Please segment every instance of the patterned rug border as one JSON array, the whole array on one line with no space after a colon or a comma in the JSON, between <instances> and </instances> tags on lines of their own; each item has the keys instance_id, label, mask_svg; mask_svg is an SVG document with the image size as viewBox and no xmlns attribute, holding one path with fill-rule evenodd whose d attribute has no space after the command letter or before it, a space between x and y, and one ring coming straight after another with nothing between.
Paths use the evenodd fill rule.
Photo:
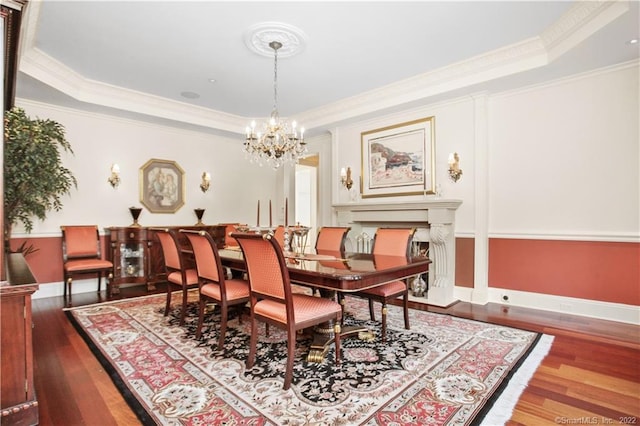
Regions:
<instances>
[{"instance_id":1,"label":"patterned rug border","mask_svg":"<svg viewBox=\"0 0 640 426\"><path fill-rule=\"evenodd\" d=\"M549 352L553 343L554 336L545 334L519 327L509 326L500 326L507 328L529 332L535 334L532 344L522 355L518 361L495 389L491 396L477 413L469 425L504 425L511 417L514 409L521 395L543 360ZM152 416L134 394L130 390L116 368L96 344L91 337L73 315L72 311L98 306L103 306L138 300L156 298L165 294L159 293L130 298L99 302L87 305L63 308L68 319L86 343L93 354L103 367L125 400L144 426L157 424ZM464 318L446 313L429 312L435 315L456 318L486 324L495 324L488 321ZM173 292L175 296L182 292Z\"/></svg>"},{"instance_id":2,"label":"patterned rug border","mask_svg":"<svg viewBox=\"0 0 640 426\"><path fill-rule=\"evenodd\" d=\"M136 415L142 424L146 426L152 426L157 424L139 400L132 393L124 381L115 367L97 346L91 338L73 316L72 311L78 309L85 307L98 305L109 304L122 301L122 299L115 301L104 302L82 306L84 307L66 308L63 309L67 317L76 330L83 339L93 354L105 370L124 399ZM150 297L148 296L142 296L141 298Z\"/></svg>"}]
</instances>

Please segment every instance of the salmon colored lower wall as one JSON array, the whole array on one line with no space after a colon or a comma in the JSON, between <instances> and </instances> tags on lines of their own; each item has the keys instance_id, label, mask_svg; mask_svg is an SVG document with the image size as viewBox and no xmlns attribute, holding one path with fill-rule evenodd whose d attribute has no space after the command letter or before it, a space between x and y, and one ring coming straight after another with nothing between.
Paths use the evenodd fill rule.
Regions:
<instances>
[{"instance_id":1,"label":"salmon colored lower wall","mask_svg":"<svg viewBox=\"0 0 640 426\"><path fill-rule=\"evenodd\" d=\"M499 288L631 305L640 305L640 243L570 241L513 239L500 239L492 238L489 242L489 286Z\"/></svg>"},{"instance_id":2,"label":"salmon colored lower wall","mask_svg":"<svg viewBox=\"0 0 640 426\"><path fill-rule=\"evenodd\" d=\"M475 238L456 238L456 256L455 279L455 285L461 287L474 288L474 274L475 270L474 266L475 256Z\"/></svg>"},{"instance_id":3,"label":"salmon colored lower wall","mask_svg":"<svg viewBox=\"0 0 640 426\"><path fill-rule=\"evenodd\" d=\"M593 242L515 239L500 239L492 238L489 242L489 287L633 305L640 305L640 243ZM26 257L26 259L38 283L63 282L61 237L49 238L28 238L29 242L40 250ZM456 286L474 288L474 238L456 238ZM25 239L12 239L11 246L15 250ZM103 258L105 255L104 238L101 238Z\"/></svg>"},{"instance_id":4,"label":"salmon colored lower wall","mask_svg":"<svg viewBox=\"0 0 640 426\"><path fill-rule=\"evenodd\" d=\"M29 255L25 258L30 268L38 283L42 283L63 282L62 247L61 237L50 237L48 238L16 238L11 240L11 248L15 250L24 240L27 244L32 244L38 251ZM101 237L101 243L102 257L107 259L107 253L105 250L105 242L104 237Z\"/></svg>"}]
</instances>

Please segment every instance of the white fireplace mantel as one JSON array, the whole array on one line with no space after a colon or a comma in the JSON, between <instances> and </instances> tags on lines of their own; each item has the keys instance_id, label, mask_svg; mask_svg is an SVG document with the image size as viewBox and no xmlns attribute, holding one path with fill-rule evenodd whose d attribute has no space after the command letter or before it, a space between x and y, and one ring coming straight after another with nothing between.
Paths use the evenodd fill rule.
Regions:
<instances>
[{"instance_id":1,"label":"white fireplace mantel","mask_svg":"<svg viewBox=\"0 0 640 426\"><path fill-rule=\"evenodd\" d=\"M425 241L429 241L429 256L432 261L429 276L429 289L427 303L437 306L445 307L454 303L455 265L455 212L463 201L450 199L434 199L413 202L393 203L366 202L339 204L333 205L336 213L336 221L339 226L348 226L352 227L351 234L356 235L362 232L362 227L373 226L387 226L391 227L409 226L428 230Z\"/></svg>"}]
</instances>

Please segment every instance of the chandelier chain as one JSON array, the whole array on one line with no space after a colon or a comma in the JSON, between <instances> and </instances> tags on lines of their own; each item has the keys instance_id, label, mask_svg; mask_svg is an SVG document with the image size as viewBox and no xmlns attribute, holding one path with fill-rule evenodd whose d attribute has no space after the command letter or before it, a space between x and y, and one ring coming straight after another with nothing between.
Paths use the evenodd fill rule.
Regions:
<instances>
[{"instance_id":1,"label":"chandelier chain","mask_svg":"<svg viewBox=\"0 0 640 426\"><path fill-rule=\"evenodd\" d=\"M277 110L278 87L278 50L281 46L281 44L277 42L271 42L270 45L274 50L274 71L273 92L274 96L273 107L272 115L278 116L279 114Z\"/></svg>"},{"instance_id":2,"label":"chandelier chain","mask_svg":"<svg viewBox=\"0 0 640 426\"><path fill-rule=\"evenodd\" d=\"M295 121L290 123L281 120L277 109L278 89L278 49L282 47L282 43L273 40L269 45L274 51L273 109L269 120L262 125L262 131L256 131L256 123L252 122L250 126L246 128L246 137L244 145L245 156L252 162L256 162L261 166L265 163L276 169L286 163L297 163L300 156L308 152L304 138L304 128L298 129Z\"/></svg>"}]
</instances>

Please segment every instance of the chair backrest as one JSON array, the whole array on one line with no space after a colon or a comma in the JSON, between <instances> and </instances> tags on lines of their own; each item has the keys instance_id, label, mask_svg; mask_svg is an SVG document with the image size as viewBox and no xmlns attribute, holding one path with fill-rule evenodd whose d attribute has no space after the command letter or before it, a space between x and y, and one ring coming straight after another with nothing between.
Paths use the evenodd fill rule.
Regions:
<instances>
[{"instance_id":1,"label":"chair backrest","mask_svg":"<svg viewBox=\"0 0 640 426\"><path fill-rule=\"evenodd\" d=\"M252 301L256 296L258 299L267 298L287 305L287 321L294 321L291 297L292 294L289 275L282 249L270 233L264 234L249 234L235 233L231 234L237 239L243 253L247 269L252 297Z\"/></svg>"},{"instance_id":2,"label":"chair backrest","mask_svg":"<svg viewBox=\"0 0 640 426\"><path fill-rule=\"evenodd\" d=\"M236 232L236 226L241 225L240 223L220 223L220 225L224 225L225 227L225 245L228 246L238 246L237 241L233 238L229 237L231 233Z\"/></svg>"},{"instance_id":3,"label":"chair backrest","mask_svg":"<svg viewBox=\"0 0 640 426\"><path fill-rule=\"evenodd\" d=\"M62 236L62 242L63 258L65 262L70 259L89 258L101 258L101 249L98 229L97 225L83 225L79 226L76 225L72 226L61 226Z\"/></svg>"},{"instance_id":4,"label":"chair backrest","mask_svg":"<svg viewBox=\"0 0 640 426\"><path fill-rule=\"evenodd\" d=\"M372 254L377 255L408 256L410 255L411 242L416 228L378 228L375 235L372 250Z\"/></svg>"},{"instance_id":5,"label":"chair backrest","mask_svg":"<svg viewBox=\"0 0 640 426\"><path fill-rule=\"evenodd\" d=\"M317 252L321 251L326 252L330 251L343 253L345 250L345 243L347 235L351 228L349 227L322 227L318 233L315 248Z\"/></svg>"},{"instance_id":6,"label":"chair backrest","mask_svg":"<svg viewBox=\"0 0 640 426\"><path fill-rule=\"evenodd\" d=\"M273 233L273 237L280 246L282 248L284 248L285 244L284 243L284 235L285 227L282 225L278 225L280 226L277 226Z\"/></svg>"},{"instance_id":7,"label":"chair backrest","mask_svg":"<svg viewBox=\"0 0 640 426\"><path fill-rule=\"evenodd\" d=\"M177 235L175 234L175 230L167 228L148 228L152 231L154 231L160 243L163 254L165 266L168 271L179 271L183 269L183 259L180 253L180 246Z\"/></svg>"},{"instance_id":8,"label":"chair backrest","mask_svg":"<svg viewBox=\"0 0 640 426\"><path fill-rule=\"evenodd\" d=\"M180 230L186 236L192 247L197 271L199 277L224 285L224 276L223 269L216 244L213 238L208 232L191 230Z\"/></svg>"}]
</instances>

